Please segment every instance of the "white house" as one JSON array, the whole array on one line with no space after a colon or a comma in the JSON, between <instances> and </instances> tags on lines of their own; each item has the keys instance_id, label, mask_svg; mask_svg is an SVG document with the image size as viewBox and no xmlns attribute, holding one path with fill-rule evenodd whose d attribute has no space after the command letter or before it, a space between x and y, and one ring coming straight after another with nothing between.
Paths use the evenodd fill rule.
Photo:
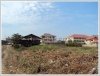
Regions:
<instances>
[{"instance_id":1,"label":"white house","mask_svg":"<svg viewBox=\"0 0 100 76\"><path fill-rule=\"evenodd\" d=\"M85 40L87 37L87 35L76 34L72 34L74 35L69 36L66 38L65 39L65 43L73 42L78 43L85 44Z\"/></svg>"},{"instance_id":2,"label":"white house","mask_svg":"<svg viewBox=\"0 0 100 76\"><path fill-rule=\"evenodd\" d=\"M55 43L56 41L56 36L52 35L48 33L46 33L42 35L41 38L41 42L44 43Z\"/></svg>"},{"instance_id":3,"label":"white house","mask_svg":"<svg viewBox=\"0 0 100 76\"><path fill-rule=\"evenodd\" d=\"M69 35L66 39L65 37L65 43L73 42L82 44L92 46L97 46L98 44L98 36L96 35L90 36L79 34L74 34L70 36Z\"/></svg>"}]
</instances>

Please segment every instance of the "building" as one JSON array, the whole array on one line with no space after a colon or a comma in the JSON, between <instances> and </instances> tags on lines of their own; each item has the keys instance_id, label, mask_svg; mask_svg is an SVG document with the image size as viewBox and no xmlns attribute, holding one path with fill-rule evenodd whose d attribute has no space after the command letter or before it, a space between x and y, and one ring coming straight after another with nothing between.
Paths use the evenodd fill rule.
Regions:
<instances>
[{"instance_id":1,"label":"building","mask_svg":"<svg viewBox=\"0 0 100 76\"><path fill-rule=\"evenodd\" d=\"M90 36L86 38L85 42L87 45L91 45L96 46L98 45L98 36L94 35L92 36Z\"/></svg>"},{"instance_id":2,"label":"building","mask_svg":"<svg viewBox=\"0 0 100 76\"><path fill-rule=\"evenodd\" d=\"M22 38L20 42L21 45L25 46L29 46L41 44L40 43L41 38L35 35L31 34L28 35L23 37Z\"/></svg>"},{"instance_id":3,"label":"building","mask_svg":"<svg viewBox=\"0 0 100 76\"><path fill-rule=\"evenodd\" d=\"M76 34L72 34L74 35L69 36L66 38L65 39L65 43L75 42L76 43L85 44L85 41L88 36L86 35Z\"/></svg>"},{"instance_id":4,"label":"building","mask_svg":"<svg viewBox=\"0 0 100 76\"><path fill-rule=\"evenodd\" d=\"M91 36L79 34L74 34L70 36L69 35L66 39L65 37L65 43L74 43L72 42L77 43L79 43L83 45L83 44L87 46L88 45L90 46L94 45L92 46L97 46L98 44L98 36L95 35Z\"/></svg>"},{"instance_id":5,"label":"building","mask_svg":"<svg viewBox=\"0 0 100 76\"><path fill-rule=\"evenodd\" d=\"M56 36L46 33L45 34L41 36L41 42L43 43L47 43L47 44L51 43L55 43L56 41Z\"/></svg>"}]
</instances>

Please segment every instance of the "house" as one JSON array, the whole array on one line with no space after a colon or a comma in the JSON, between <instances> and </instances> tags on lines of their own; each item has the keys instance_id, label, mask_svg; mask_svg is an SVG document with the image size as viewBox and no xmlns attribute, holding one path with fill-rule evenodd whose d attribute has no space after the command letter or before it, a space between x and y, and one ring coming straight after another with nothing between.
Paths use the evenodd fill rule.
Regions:
<instances>
[{"instance_id":1,"label":"house","mask_svg":"<svg viewBox=\"0 0 100 76\"><path fill-rule=\"evenodd\" d=\"M88 36L86 35L76 34L72 34L74 35L69 36L66 38L65 39L65 43L69 43L72 42L76 43L85 44L85 41Z\"/></svg>"},{"instance_id":2,"label":"house","mask_svg":"<svg viewBox=\"0 0 100 76\"><path fill-rule=\"evenodd\" d=\"M36 45L40 44L40 40L41 38L35 35L31 34L28 35L23 37L22 38L20 42L21 45L25 46L29 46Z\"/></svg>"},{"instance_id":3,"label":"house","mask_svg":"<svg viewBox=\"0 0 100 76\"><path fill-rule=\"evenodd\" d=\"M98 36L94 35L92 36L90 36L86 38L85 43L88 45L92 45L97 46L98 44Z\"/></svg>"},{"instance_id":4,"label":"house","mask_svg":"<svg viewBox=\"0 0 100 76\"><path fill-rule=\"evenodd\" d=\"M69 35L66 39L65 37L65 44L70 43L77 43L87 46L97 46L98 44L98 36L94 35L92 36L79 34L74 34L70 36Z\"/></svg>"},{"instance_id":5,"label":"house","mask_svg":"<svg viewBox=\"0 0 100 76\"><path fill-rule=\"evenodd\" d=\"M55 43L56 41L56 36L52 35L48 33L46 33L42 35L41 38L41 42L43 43L47 43L47 44L51 43Z\"/></svg>"}]
</instances>

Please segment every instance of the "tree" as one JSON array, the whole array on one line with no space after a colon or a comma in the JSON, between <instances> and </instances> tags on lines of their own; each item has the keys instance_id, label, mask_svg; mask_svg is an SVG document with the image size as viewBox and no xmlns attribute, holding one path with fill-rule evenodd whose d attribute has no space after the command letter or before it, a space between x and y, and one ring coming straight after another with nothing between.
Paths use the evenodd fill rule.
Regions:
<instances>
[{"instance_id":1,"label":"tree","mask_svg":"<svg viewBox=\"0 0 100 76\"><path fill-rule=\"evenodd\" d=\"M6 40L8 44L11 44L12 43L12 39L9 37L7 37Z\"/></svg>"},{"instance_id":2,"label":"tree","mask_svg":"<svg viewBox=\"0 0 100 76\"><path fill-rule=\"evenodd\" d=\"M17 33L15 34L13 34L11 39L12 39L13 44L19 44L21 39L22 39L22 36Z\"/></svg>"},{"instance_id":3,"label":"tree","mask_svg":"<svg viewBox=\"0 0 100 76\"><path fill-rule=\"evenodd\" d=\"M68 43L72 43L72 40L68 40Z\"/></svg>"}]
</instances>

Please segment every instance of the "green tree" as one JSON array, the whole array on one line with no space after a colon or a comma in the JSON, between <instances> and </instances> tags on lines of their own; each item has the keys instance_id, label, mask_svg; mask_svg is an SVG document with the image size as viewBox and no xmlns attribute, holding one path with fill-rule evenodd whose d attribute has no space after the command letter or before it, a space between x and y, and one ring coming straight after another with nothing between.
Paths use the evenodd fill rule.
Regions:
<instances>
[{"instance_id":1,"label":"green tree","mask_svg":"<svg viewBox=\"0 0 100 76\"><path fill-rule=\"evenodd\" d=\"M68 43L72 43L72 40L68 40Z\"/></svg>"},{"instance_id":2,"label":"green tree","mask_svg":"<svg viewBox=\"0 0 100 76\"><path fill-rule=\"evenodd\" d=\"M22 39L22 36L17 33L15 34L13 34L11 39L12 39L13 44L19 44L21 39Z\"/></svg>"}]
</instances>

